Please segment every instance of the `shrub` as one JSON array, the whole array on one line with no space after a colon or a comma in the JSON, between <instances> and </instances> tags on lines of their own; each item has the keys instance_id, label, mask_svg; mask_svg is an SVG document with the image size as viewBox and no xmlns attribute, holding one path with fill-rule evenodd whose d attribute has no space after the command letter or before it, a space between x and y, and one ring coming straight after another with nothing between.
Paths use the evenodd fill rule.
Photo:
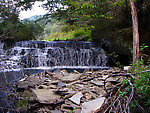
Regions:
<instances>
[{"instance_id":1,"label":"shrub","mask_svg":"<svg viewBox=\"0 0 150 113\"><path fill-rule=\"evenodd\" d=\"M135 76L134 81L133 79L133 84L135 88L137 94L136 95L136 99L139 104L146 110L148 110L146 111L150 110L149 105L150 107L150 73L149 69L150 71L150 66L148 65L146 65L148 66L144 65L144 62L141 58L138 62L137 60L136 63L132 65L131 69L128 71L132 73L138 73ZM148 46L144 46L145 49ZM140 54L143 55L141 54L142 52L141 50ZM144 49L139 49L142 50Z\"/></svg>"}]
</instances>

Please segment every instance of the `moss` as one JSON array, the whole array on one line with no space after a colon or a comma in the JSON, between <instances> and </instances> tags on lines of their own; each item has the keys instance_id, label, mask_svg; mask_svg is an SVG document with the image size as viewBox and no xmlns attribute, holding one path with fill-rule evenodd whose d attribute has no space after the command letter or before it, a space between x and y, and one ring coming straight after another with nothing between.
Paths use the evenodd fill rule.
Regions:
<instances>
[{"instance_id":1,"label":"moss","mask_svg":"<svg viewBox=\"0 0 150 113\"><path fill-rule=\"evenodd\" d=\"M26 91L22 92L18 92L18 94L21 95L19 96L23 98L21 100L17 100L15 104L16 107L21 108L19 107L23 108L21 107L27 107L28 105L28 101L31 96L31 93L29 91Z\"/></svg>"},{"instance_id":2,"label":"moss","mask_svg":"<svg viewBox=\"0 0 150 113\"><path fill-rule=\"evenodd\" d=\"M24 99L22 100L18 100L15 105L18 107L27 107L28 105L28 100Z\"/></svg>"}]
</instances>

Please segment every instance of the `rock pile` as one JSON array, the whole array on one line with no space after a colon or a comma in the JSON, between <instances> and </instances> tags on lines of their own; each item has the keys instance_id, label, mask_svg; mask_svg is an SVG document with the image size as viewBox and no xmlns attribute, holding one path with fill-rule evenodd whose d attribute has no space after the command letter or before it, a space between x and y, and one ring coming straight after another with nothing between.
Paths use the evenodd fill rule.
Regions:
<instances>
[{"instance_id":1,"label":"rock pile","mask_svg":"<svg viewBox=\"0 0 150 113\"><path fill-rule=\"evenodd\" d=\"M111 68L107 70L100 70L96 71L90 70L86 70L82 73L77 72L79 71L74 70L73 72L69 73L65 70L55 70L54 72L50 72L47 70L41 73L27 76L16 83L16 86L19 92L21 91L23 93L19 93L21 99L26 99L28 102L26 107L28 111L40 113L70 113L74 112L75 113L93 113L97 111L105 102L106 98L106 93L104 89L104 81L108 76L112 74L123 73L119 68ZM112 86L122 79L123 78L116 78L114 77L107 80L106 88ZM28 96L24 96L24 92L28 92ZM23 109L18 106L18 109Z\"/></svg>"}]
</instances>

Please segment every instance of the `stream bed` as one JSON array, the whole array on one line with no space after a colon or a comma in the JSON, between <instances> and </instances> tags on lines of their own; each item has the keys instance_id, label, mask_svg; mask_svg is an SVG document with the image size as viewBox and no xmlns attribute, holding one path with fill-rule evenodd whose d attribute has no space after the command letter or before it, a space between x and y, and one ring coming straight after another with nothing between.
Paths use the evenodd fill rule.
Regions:
<instances>
[{"instance_id":1,"label":"stream bed","mask_svg":"<svg viewBox=\"0 0 150 113\"><path fill-rule=\"evenodd\" d=\"M34 74L43 72L46 70L50 71L48 72L53 72L56 70L67 70L68 73L73 72L73 70L75 70L80 73L81 73L86 69L100 70L103 69L109 69L108 64L108 58L101 46L91 42L84 42L62 41L22 41L20 42L13 42L9 43L5 42L0 42L0 110L3 109L2 111L7 111L7 109L10 113L13 108L14 110L14 104L16 100L15 94L16 88L15 90L14 84L22 78L26 76ZM12 101L12 96L14 96L14 97Z\"/></svg>"}]
</instances>

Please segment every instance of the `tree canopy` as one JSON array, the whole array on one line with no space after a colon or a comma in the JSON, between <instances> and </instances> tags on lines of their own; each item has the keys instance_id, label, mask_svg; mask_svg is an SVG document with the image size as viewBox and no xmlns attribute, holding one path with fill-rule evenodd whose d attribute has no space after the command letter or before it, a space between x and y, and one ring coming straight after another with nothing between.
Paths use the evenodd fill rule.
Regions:
<instances>
[{"instance_id":1,"label":"tree canopy","mask_svg":"<svg viewBox=\"0 0 150 113\"><path fill-rule=\"evenodd\" d=\"M1 0L0 3L0 36L2 40L10 39L19 40L30 40L35 39L35 38L41 31L39 30L42 30L41 26L37 24L32 21L33 22L25 21L21 21L19 18L20 7L18 7L18 3L20 3L16 0Z\"/></svg>"}]
</instances>

